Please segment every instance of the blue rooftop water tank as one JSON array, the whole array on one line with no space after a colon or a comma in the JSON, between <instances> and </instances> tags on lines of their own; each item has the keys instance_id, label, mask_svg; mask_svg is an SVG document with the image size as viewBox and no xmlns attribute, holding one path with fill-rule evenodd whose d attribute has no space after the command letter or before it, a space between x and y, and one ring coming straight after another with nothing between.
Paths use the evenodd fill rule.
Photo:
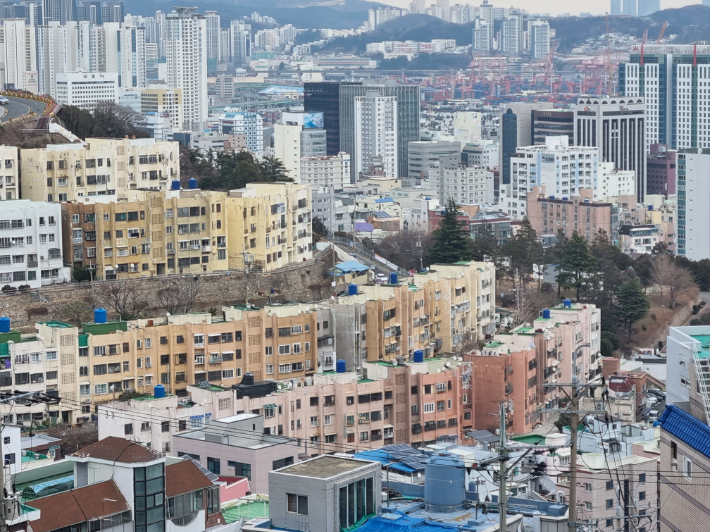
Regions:
<instances>
[{"instance_id":1,"label":"blue rooftop water tank","mask_svg":"<svg viewBox=\"0 0 710 532\"><path fill-rule=\"evenodd\" d=\"M543 309L542 314L543 319L550 319L551 315L551 314L550 310L546 308L547 309Z\"/></svg>"},{"instance_id":2,"label":"blue rooftop water tank","mask_svg":"<svg viewBox=\"0 0 710 532\"><path fill-rule=\"evenodd\" d=\"M413 361L416 363L420 363L424 361L424 354L422 350L415 350L413 353Z\"/></svg>"},{"instance_id":3,"label":"blue rooftop water tank","mask_svg":"<svg viewBox=\"0 0 710 532\"><path fill-rule=\"evenodd\" d=\"M399 284L398 283L398 274L395 272L389 274L389 283L393 285Z\"/></svg>"},{"instance_id":4,"label":"blue rooftop water tank","mask_svg":"<svg viewBox=\"0 0 710 532\"><path fill-rule=\"evenodd\" d=\"M346 368L346 363L344 360L340 359L336 361L336 372L339 373L344 373L347 371Z\"/></svg>"},{"instance_id":5,"label":"blue rooftop water tank","mask_svg":"<svg viewBox=\"0 0 710 532\"><path fill-rule=\"evenodd\" d=\"M649 211L653 211L654 206L653 205L649 205L648 208Z\"/></svg>"},{"instance_id":6,"label":"blue rooftop water tank","mask_svg":"<svg viewBox=\"0 0 710 532\"><path fill-rule=\"evenodd\" d=\"M568 197L567 196L563 196L563 201L567 201L568 199Z\"/></svg>"},{"instance_id":7,"label":"blue rooftop water tank","mask_svg":"<svg viewBox=\"0 0 710 532\"><path fill-rule=\"evenodd\" d=\"M94 310L94 321L96 324L105 323L107 322L107 312L104 308L99 308Z\"/></svg>"},{"instance_id":8,"label":"blue rooftop water tank","mask_svg":"<svg viewBox=\"0 0 710 532\"><path fill-rule=\"evenodd\" d=\"M188 188L191 189L197 189L198 187L198 183L196 178L191 178L188 182Z\"/></svg>"},{"instance_id":9,"label":"blue rooftop water tank","mask_svg":"<svg viewBox=\"0 0 710 532\"><path fill-rule=\"evenodd\" d=\"M427 511L446 513L464 509L466 503L464 462L457 457L448 453L439 453L428 460L425 467L425 505Z\"/></svg>"},{"instance_id":10,"label":"blue rooftop water tank","mask_svg":"<svg viewBox=\"0 0 710 532\"><path fill-rule=\"evenodd\" d=\"M163 385L159 384L154 387L154 397L157 398L164 398L166 395L165 387Z\"/></svg>"},{"instance_id":11,"label":"blue rooftop water tank","mask_svg":"<svg viewBox=\"0 0 710 532\"><path fill-rule=\"evenodd\" d=\"M11 322L10 318L3 316L4 317L0 317L0 333L6 333L10 332L11 328Z\"/></svg>"},{"instance_id":12,"label":"blue rooftop water tank","mask_svg":"<svg viewBox=\"0 0 710 532\"><path fill-rule=\"evenodd\" d=\"M355 284L349 284L348 287L348 295L352 296L358 294L358 286Z\"/></svg>"},{"instance_id":13,"label":"blue rooftop water tank","mask_svg":"<svg viewBox=\"0 0 710 532\"><path fill-rule=\"evenodd\" d=\"M550 199L555 199L555 196L554 195L550 195L549 198Z\"/></svg>"},{"instance_id":14,"label":"blue rooftop water tank","mask_svg":"<svg viewBox=\"0 0 710 532\"><path fill-rule=\"evenodd\" d=\"M179 191L181 187L180 186L180 181L178 180L173 180L171 184L171 190L175 190Z\"/></svg>"},{"instance_id":15,"label":"blue rooftop water tank","mask_svg":"<svg viewBox=\"0 0 710 532\"><path fill-rule=\"evenodd\" d=\"M572 303L570 299L565 299L564 301L563 299L563 304L564 308L571 309L572 307Z\"/></svg>"}]
</instances>

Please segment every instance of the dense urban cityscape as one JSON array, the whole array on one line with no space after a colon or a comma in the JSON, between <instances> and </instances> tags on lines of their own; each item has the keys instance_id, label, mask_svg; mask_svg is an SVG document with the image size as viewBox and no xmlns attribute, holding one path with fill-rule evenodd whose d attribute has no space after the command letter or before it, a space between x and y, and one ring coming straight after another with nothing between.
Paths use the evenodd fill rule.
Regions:
<instances>
[{"instance_id":1,"label":"dense urban cityscape","mask_svg":"<svg viewBox=\"0 0 710 532\"><path fill-rule=\"evenodd\" d=\"M609 0L608 6L508 5L415 0L405 7L358 0L267 0L180 7L120 0L8 0L0 3L0 252L0 430L2 437L0 532L708 532L710 526L710 155L710 0L691 5L657 0Z\"/></svg>"}]
</instances>

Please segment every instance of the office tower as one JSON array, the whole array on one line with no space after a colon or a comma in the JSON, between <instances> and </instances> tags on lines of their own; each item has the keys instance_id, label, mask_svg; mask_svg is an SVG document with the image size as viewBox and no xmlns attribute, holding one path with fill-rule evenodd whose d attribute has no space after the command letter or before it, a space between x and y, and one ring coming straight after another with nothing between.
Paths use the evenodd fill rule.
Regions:
<instances>
[{"instance_id":1,"label":"office tower","mask_svg":"<svg viewBox=\"0 0 710 532\"><path fill-rule=\"evenodd\" d=\"M183 92L184 118L184 130L202 130L208 117L207 68L205 19L200 15L195 14L195 7L176 7L176 13L172 13L166 17L166 39L165 43L167 70L167 85L171 88L181 88Z\"/></svg>"},{"instance_id":2,"label":"office tower","mask_svg":"<svg viewBox=\"0 0 710 532\"><path fill-rule=\"evenodd\" d=\"M533 144L532 135L532 114L533 110L553 109L553 103L513 103L504 105L501 111L500 124L501 147L500 151L501 185L510 184L510 157L515 154L518 146L529 146Z\"/></svg>"},{"instance_id":3,"label":"office tower","mask_svg":"<svg viewBox=\"0 0 710 532\"><path fill-rule=\"evenodd\" d=\"M429 179L430 165L439 164L443 166L452 167L461 162L461 149L462 143L458 141L420 141L410 142L408 146L408 179L406 185L412 187L422 185L422 180Z\"/></svg>"},{"instance_id":4,"label":"office tower","mask_svg":"<svg viewBox=\"0 0 710 532\"><path fill-rule=\"evenodd\" d=\"M547 136L558 136L565 135L568 137L570 146L574 145L574 112L561 109L551 109L547 110L532 110L532 144L537 145L545 145Z\"/></svg>"},{"instance_id":5,"label":"office tower","mask_svg":"<svg viewBox=\"0 0 710 532\"><path fill-rule=\"evenodd\" d=\"M622 0L611 0L610 10L610 14L616 16L621 15L622 13Z\"/></svg>"},{"instance_id":6,"label":"office tower","mask_svg":"<svg viewBox=\"0 0 710 532\"><path fill-rule=\"evenodd\" d=\"M42 0L42 24L47 25L51 22L58 22L65 25L67 21L76 20L76 7L73 0Z\"/></svg>"},{"instance_id":7,"label":"office tower","mask_svg":"<svg viewBox=\"0 0 710 532\"><path fill-rule=\"evenodd\" d=\"M206 11L205 14L206 29L207 49L207 58L209 63L208 70L216 70L216 62L220 60L221 56L220 48L221 40L221 30L220 26L221 22L221 18L216 11ZM213 62L215 66L211 66Z\"/></svg>"},{"instance_id":8,"label":"office tower","mask_svg":"<svg viewBox=\"0 0 710 532\"><path fill-rule=\"evenodd\" d=\"M21 4L25 9L24 17L27 25L33 27L41 24L41 3L37 0L24 0Z\"/></svg>"},{"instance_id":9,"label":"office tower","mask_svg":"<svg viewBox=\"0 0 710 532\"><path fill-rule=\"evenodd\" d=\"M474 49L484 52L488 52L492 49L493 37L493 25L484 20L478 18L475 20L474 33Z\"/></svg>"},{"instance_id":10,"label":"office tower","mask_svg":"<svg viewBox=\"0 0 710 532\"><path fill-rule=\"evenodd\" d=\"M647 145L658 143L667 145L673 149L697 147L710 147L710 129L706 118L710 112L710 104L705 87L710 83L710 71L707 66L710 61L710 45L645 45L642 58L640 51L632 52L628 63L619 63L619 93L629 97L642 97L648 105L647 114Z\"/></svg>"},{"instance_id":11,"label":"office tower","mask_svg":"<svg viewBox=\"0 0 710 532\"><path fill-rule=\"evenodd\" d=\"M247 24L240 20L232 20L230 23L230 52L231 62L238 66L247 63L251 55L251 25Z\"/></svg>"},{"instance_id":12,"label":"office tower","mask_svg":"<svg viewBox=\"0 0 710 532\"><path fill-rule=\"evenodd\" d=\"M11 19L1 21L0 32L0 89L18 89L30 91L36 93L38 89L36 57L36 49L35 28L27 25L25 19Z\"/></svg>"},{"instance_id":13,"label":"office tower","mask_svg":"<svg viewBox=\"0 0 710 532\"><path fill-rule=\"evenodd\" d=\"M622 10L621 14L625 16L630 16L634 17L638 15L638 12L636 0L623 0Z\"/></svg>"},{"instance_id":14,"label":"office tower","mask_svg":"<svg viewBox=\"0 0 710 532\"><path fill-rule=\"evenodd\" d=\"M397 103L397 150L398 156L397 169L400 175L396 177L408 176L408 142L419 140L420 114L420 87L415 85L398 85L394 80L368 80L363 84L341 84L339 100L340 112L339 124L340 132L340 151L351 154L351 182L356 182L358 175L355 169L358 156L356 152L355 131L356 122L355 117L355 97L364 96L367 92L378 91L381 96L395 96Z\"/></svg>"},{"instance_id":15,"label":"office tower","mask_svg":"<svg viewBox=\"0 0 710 532\"><path fill-rule=\"evenodd\" d=\"M381 163L386 177L399 177L397 145L398 136L397 125L397 96L382 96L379 90L367 91L364 96L355 96L354 101L355 106L354 113L355 126L354 137L355 145L352 164L356 176L368 173L374 162Z\"/></svg>"},{"instance_id":16,"label":"office tower","mask_svg":"<svg viewBox=\"0 0 710 532\"><path fill-rule=\"evenodd\" d=\"M118 67L119 79L118 77L119 87L124 89L147 87L146 72L147 74L145 32L144 28L128 27L124 26L117 32L119 41L119 47L115 52L119 60Z\"/></svg>"},{"instance_id":17,"label":"office tower","mask_svg":"<svg viewBox=\"0 0 710 532\"><path fill-rule=\"evenodd\" d=\"M710 257L710 154L707 149L695 148L688 148L677 151L677 191L678 195L677 220L677 254L692 260L698 261Z\"/></svg>"},{"instance_id":18,"label":"office tower","mask_svg":"<svg viewBox=\"0 0 710 532\"><path fill-rule=\"evenodd\" d=\"M652 14L661 9L660 4L660 0L638 0L638 16L647 16Z\"/></svg>"},{"instance_id":19,"label":"office tower","mask_svg":"<svg viewBox=\"0 0 710 532\"><path fill-rule=\"evenodd\" d=\"M536 20L528 22L528 30L530 42L529 47L531 56L536 59L544 59L550 54L550 29L549 22L545 20Z\"/></svg>"},{"instance_id":20,"label":"office tower","mask_svg":"<svg viewBox=\"0 0 710 532\"><path fill-rule=\"evenodd\" d=\"M575 114L575 145L599 147L601 162L615 162L615 168L622 170L632 170L636 171L638 200L643 202L646 192L646 105L642 98L631 98L627 99L616 97L594 98L580 97L573 107Z\"/></svg>"},{"instance_id":21,"label":"office tower","mask_svg":"<svg viewBox=\"0 0 710 532\"><path fill-rule=\"evenodd\" d=\"M327 155L337 155L340 151L340 131L339 118L340 108L339 104L340 98L340 83L336 82L306 82L304 85L304 109L306 113L322 112L324 119L324 126L327 136Z\"/></svg>"}]
</instances>

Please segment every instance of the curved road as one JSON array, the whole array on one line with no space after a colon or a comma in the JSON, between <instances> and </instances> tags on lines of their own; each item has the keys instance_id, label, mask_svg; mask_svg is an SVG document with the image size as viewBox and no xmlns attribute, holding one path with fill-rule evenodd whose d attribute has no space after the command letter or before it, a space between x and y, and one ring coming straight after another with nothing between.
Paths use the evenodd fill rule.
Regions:
<instances>
[{"instance_id":1,"label":"curved road","mask_svg":"<svg viewBox=\"0 0 710 532\"><path fill-rule=\"evenodd\" d=\"M43 102L32 100L15 97L8 97L10 103L3 106L7 111L0 119L0 121L5 122L12 118L17 118L30 112L31 111L40 114L43 112L46 104Z\"/></svg>"}]
</instances>

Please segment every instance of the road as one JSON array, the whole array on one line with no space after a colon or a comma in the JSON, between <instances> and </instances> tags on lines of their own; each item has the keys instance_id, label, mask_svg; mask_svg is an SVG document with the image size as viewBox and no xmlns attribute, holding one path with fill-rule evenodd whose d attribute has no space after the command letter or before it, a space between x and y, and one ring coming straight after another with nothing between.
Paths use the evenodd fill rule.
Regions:
<instances>
[{"instance_id":1,"label":"road","mask_svg":"<svg viewBox=\"0 0 710 532\"><path fill-rule=\"evenodd\" d=\"M12 118L18 118L32 111L40 115L44 110L46 104L44 102L20 98L14 97L8 97L10 103L3 107L8 111L0 119L0 121L5 122Z\"/></svg>"}]
</instances>

